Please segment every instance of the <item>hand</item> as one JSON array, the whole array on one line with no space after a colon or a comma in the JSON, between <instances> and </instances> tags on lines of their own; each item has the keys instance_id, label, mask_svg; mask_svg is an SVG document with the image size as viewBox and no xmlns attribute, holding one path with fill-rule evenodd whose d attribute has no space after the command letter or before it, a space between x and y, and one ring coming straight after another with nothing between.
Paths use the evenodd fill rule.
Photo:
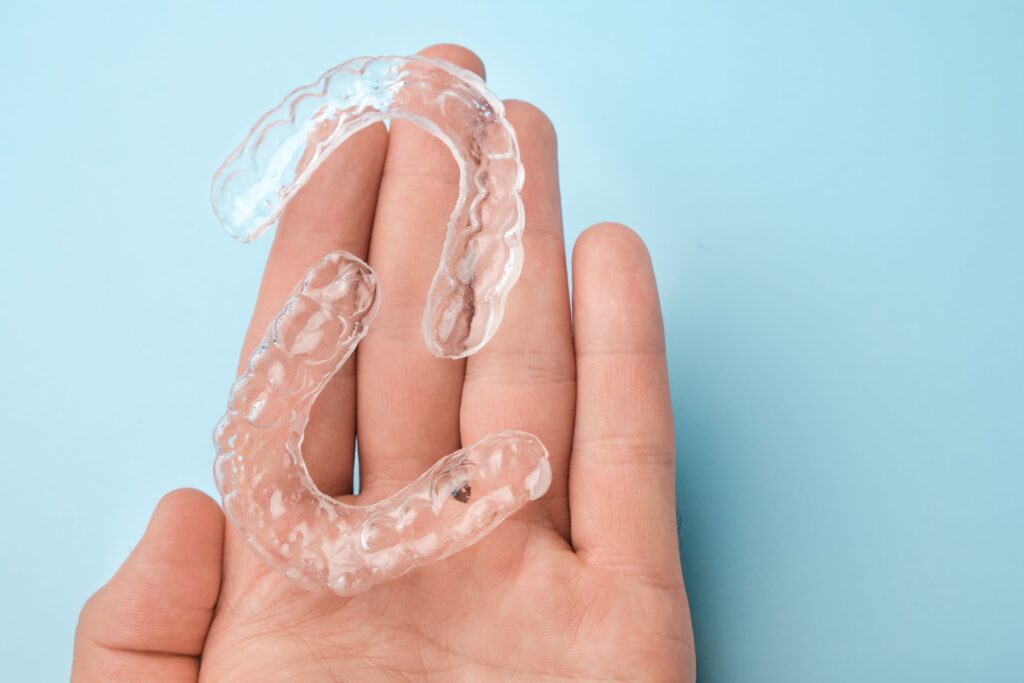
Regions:
<instances>
[{"instance_id":1,"label":"hand","mask_svg":"<svg viewBox=\"0 0 1024 683\"><path fill-rule=\"evenodd\" d=\"M420 329L421 309L440 251L442 230L457 194L458 172L446 148L432 136L405 122L365 129L334 153L290 205L280 222L243 352L247 355L306 268L329 250L345 249L369 261L378 274L384 296L380 314L356 355L320 395L306 433L304 456L317 486L332 495L351 494L354 434L359 433L360 503L379 500L419 475L436 459L490 432L512 427L536 433L551 451L552 488L472 548L351 598L301 590L257 560L211 499L194 490L175 491L162 499L142 540L115 576L84 606L76 638L73 680L261 680L430 681L581 680L686 681L694 677L693 641L677 546L673 429L660 310L650 260L641 240L626 227L605 223L586 230L573 249L572 319L565 262L554 131L542 112L523 102L509 101L506 112L518 135L526 171L525 268L510 298L502 329L482 351L465 361L437 360L424 347ZM461 47L436 46L423 52L484 74L479 58Z\"/></svg>"}]
</instances>

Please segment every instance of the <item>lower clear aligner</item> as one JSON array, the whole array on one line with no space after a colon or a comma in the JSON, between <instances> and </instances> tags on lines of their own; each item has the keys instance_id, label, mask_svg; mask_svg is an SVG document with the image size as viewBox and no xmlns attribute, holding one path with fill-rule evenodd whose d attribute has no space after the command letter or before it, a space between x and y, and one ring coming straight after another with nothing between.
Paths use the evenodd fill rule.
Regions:
<instances>
[{"instance_id":1,"label":"lower clear aligner","mask_svg":"<svg viewBox=\"0 0 1024 683\"><path fill-rule=\"evenodd\" d=\"M369 329L381 301L377 280L369 265L346 252L338 250L314 265L292 292L232 388L227 411L215 430L215 477L226 514L258 556L304 588L352 595L477 543L508 516L549 489L551 474L547 450L536 436L522 431L500 431L446 456L402 490L370 506L347 505L321 492L312 481L301 455L301 443L311 407L327 382L339 371ZM355 75L347 87L374 94L382 114L407 117L446 141L460 166L463 189L451 218L440 265L424 312L424 337L429 349L440 357L459 358L477 352L497 330L508 294L521 271L523 216L519 196L523 175L514 133L503 117L502 105L475 75L434 59L389 57L356 59L327 72L318 82L295 91L256 124L246 139L219 170L214 182L215 212L231 233L246 242L275 223L283 207L336 145L375 118L364 111L325 136L317 115L298 116L301 101L319 96L321 114L333 98L367 110L366 98L353 104L353 95L335 83L340 74ZM278 151L265 149L272 139L290 155L305 142L290 176L277 165L253 163L261 154L271 159ZM279 208L238 222L238 196L255 196L263 203L278 201ZM470 118L428 125L427 114L450 118L455 109L444 101L453 98L473 105L461 113ZM402 105L401 90L410 83L418 83L417 97ZM493 158L508 160L502 175L487 171ZM287 119L292 135L268 135ZM234 219L220 212L222 206L236 206ZM507 211L486 210L488 201Z\"/></svg>"}]
</instances>

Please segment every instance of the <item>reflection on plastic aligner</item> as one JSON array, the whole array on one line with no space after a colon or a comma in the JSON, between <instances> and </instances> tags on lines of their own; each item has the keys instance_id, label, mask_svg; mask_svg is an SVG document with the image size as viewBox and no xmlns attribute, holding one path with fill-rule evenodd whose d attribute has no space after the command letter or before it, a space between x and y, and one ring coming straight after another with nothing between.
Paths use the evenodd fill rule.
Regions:
<instances>
[{"instance_id":1,"label":"reflection on plastic aligner","mask_svg":"<svg viewBox=\"0 0 1024 683\"><path fill-rule=\"evenodd\" d=\"M537 437L517 430L494 433L440 460L406 488L371 506L343 504L318 490L306 469L300 450L311 407L326 383L342 366L368 331L379 305L378 281L368 265L344 251L327 254L298 284L232 388L227 411L215 430L215 477L226 514L261 559L302 586L349 595L449 555L480 540L511 513L547 492L551 477L547 451ZM502 104L474 74L439 61L414 56L354 59L325 73L317 82L293 91L280 105L262 117L213 178L213 207L219 219L232 235L246 243L274 225L287 204L325 158L355 131L385 118L407 118L447 143L461 171L460 194L448 224L441 262L427 298L422 328L427 346L437 357L460 358L477 352L499 328L507 296L522 269L524 214L519 194L524 178L514 131L504 118Z\"/></svg>"},{"instance_id":2,"label":"reflection on plastic aligner","mask_svg":"<svg viewBox=\"0 0 1024 683\"><path fill-rule=\"evenodd\" d=\"M248 367L232 388L228 410L215 431L216 452L215 476L226 513L260 557L304 587L349 595L404 573L421 564L441 559L479 540L518 508L546 493L551 477L547 451L534 435L512 430L491 434L468 447L444 457L406 488L371 506L346 505L320 492L311 480L299 450L311 406L329 379L340 369L369 328L379 303L375 276L369 266L346 252L333 252L312 268L295 290L248 361Z\"/></svg>"},{"instance_id":3,"label":"reflection on plastic aligner","mask_svg":"<svg viewBox=\"0 0 1024 683\"><path fill-rule=\"evenodd\" d=\"M460 170L460 193L448 223L441 261L427 297L422 328L428 349L438 357L461 358L478 351L498 329L508 294L521 272L524 213L520 195L524 174L514 131L504 116L503 104L475 74L442 61L421 57L364 57L350 60L326 72L318 81L295 90L261 118L216 173L212 190L213 210L227 232L247 243L275 225L287 203L331 152L357 131L383 119L408 119L442 140L451 151Z\"/></svg>"}]
</instances>

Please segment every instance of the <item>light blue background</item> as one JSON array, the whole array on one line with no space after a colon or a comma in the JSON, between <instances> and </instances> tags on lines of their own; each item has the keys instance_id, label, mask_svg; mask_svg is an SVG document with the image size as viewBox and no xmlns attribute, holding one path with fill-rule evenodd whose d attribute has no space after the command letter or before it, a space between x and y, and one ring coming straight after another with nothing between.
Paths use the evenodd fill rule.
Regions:
<instances>
[{"instance_id":1,"label":"light blue background","mask_svg":"<svg viewBox=\"0 0 1024 683\"><path fill-rule=\"evenodd\" d=\"M465 43L484 56L493 87L503 96L530 99L548 112L559 130L566 223L571 239L590 223L613 218L637 227L654 253L665 310L679 439L683 554L703 681L1024 681L1024 306L1024 4L1011 2L764 2L749 0L598 8L599 3L408 3L196 2L6 2L0 10L0 208L0 359L4 486L0 499L3 540L0 658L11 680L58 680L66 676L77 609L127 555L161 493L186 484L211 491L211 427L222 409L268 242L240 248L215 226L207 201L210 176L256 116L292 87L351 55L410 52L439 40Z\"/></svg>"}]
</instances>

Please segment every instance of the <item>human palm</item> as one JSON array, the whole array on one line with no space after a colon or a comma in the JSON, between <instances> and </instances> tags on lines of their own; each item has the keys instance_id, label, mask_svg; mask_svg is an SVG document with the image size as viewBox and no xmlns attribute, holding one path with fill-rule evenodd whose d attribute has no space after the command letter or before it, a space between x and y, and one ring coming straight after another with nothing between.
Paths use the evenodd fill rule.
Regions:
<instances>
[{"instance_id":1,"label":"human palm","mask_svg":"<svg viewBox=\"0 0 1024 683\"><path fill-rule=\"evenodd\" d=\"M559 202L554 132L544 115L526 103L507 102L507 115L518 134L525 168L526 259L521 280L511 296L502 329L482 351L465 361L436 360L423 346L418 317L442 241L441 230L457 194L458 171L441 143L409 124L365 129L331 156L289 206L279 225L244 350L246 356L307 266L326 252L342 248L368 259L379 276L384 300L376 322L355 356L321 394L308 426L302 452L312 476L323 491L360 503L373 502L395 491L441 456L499 429L522 429L537 434L551 452L552 488L473 547L351 598L302 590L258 561L209 497L186 489L165 496L138 547L111 581L88 602L80 619L73 676L76 680L301 680L389 681L616 680L682 681L694 677L693 647L676 537L673 434L659 305L649 258L639 238L621 225L601 224L586 231L574 247L571 315ZM423 52L477 71L484 70L474 54L453 46L436 46ZM359 446L360 494L351 497L355 435Z\"/></svg>"},{"instance_id":2,"label":"human palm","mask_svg":"<svg viewBox=\"0 0 1024 683\"><path fill-rule=\"evenodd\" d=\"M540 524L519 521L505 524L482 543L450 560L424 569L353 598L311 593L292 587L262 567L249 566L230 589L211 628L201 659L204 680L333 680L356 681L413 680L515 681L558 680L682 680L691 656L682 582L656 582L587 566L558 534Z\"/></svg>"}]
</instances>

